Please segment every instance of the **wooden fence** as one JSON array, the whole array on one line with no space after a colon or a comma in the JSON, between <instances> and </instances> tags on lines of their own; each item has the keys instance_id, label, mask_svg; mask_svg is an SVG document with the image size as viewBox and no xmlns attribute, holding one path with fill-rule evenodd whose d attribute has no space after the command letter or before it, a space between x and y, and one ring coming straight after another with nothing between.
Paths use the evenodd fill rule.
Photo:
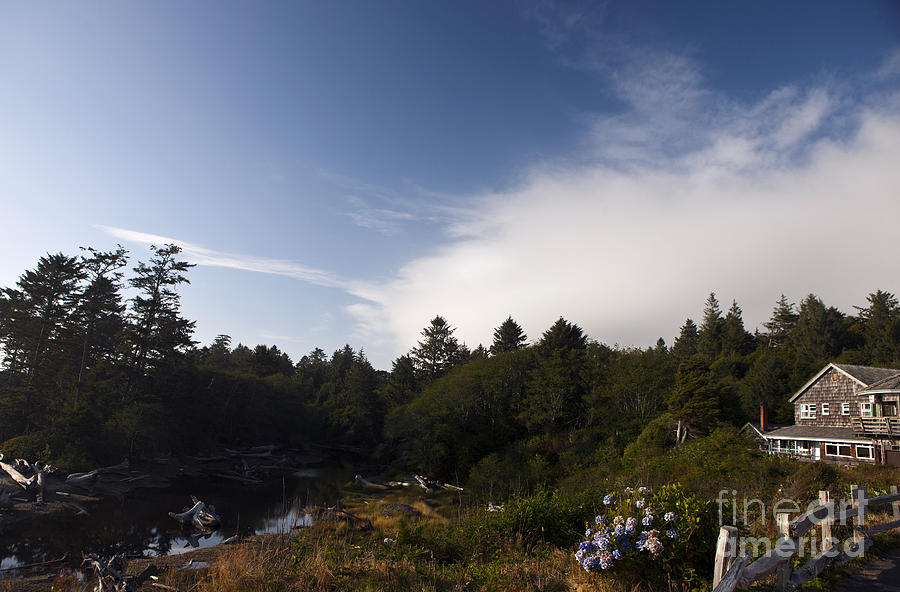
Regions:
<instances>
[{"instance_id":1,"label":"wooden fence","mask_svg":"<svg viewBox=\"0 0 900 592\"><path fill-rule=\"evenodd\" d=\"M829 499L828 492L819 491L819 505L792 520L787 512L775 515L780 536L773 549L751 562L748 550L741 552L737 527L723 526L720 530L716 551L713 592L731 592L736 589L748 587L757 580L777 572L776 591L783 592L798 590L803 584L815 578L829 567L859 556L871 547L871 536L900 526L900 496L897 486L892 486L890 494L868 499L866 489L853 486L851 488L852 505L840 511L839 504ZM817 526L822 528L822 551L815 554L800 568L793 570L793 559L803 548L806 533ZM865 508L892 503L893 516L891 522L865 528ZM834 523L845 524L852 519L853 539L841 546L833 539L831 530Z\"/></svg>"}]
</instances>

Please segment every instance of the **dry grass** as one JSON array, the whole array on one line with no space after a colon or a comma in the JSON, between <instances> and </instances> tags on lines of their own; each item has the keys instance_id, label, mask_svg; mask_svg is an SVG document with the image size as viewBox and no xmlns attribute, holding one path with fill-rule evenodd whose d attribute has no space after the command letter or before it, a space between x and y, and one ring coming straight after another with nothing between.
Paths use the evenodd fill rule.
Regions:
<instances>
[{"instance_id":1,"label":"dry grass","mask_svg":"<svg viewBox=\"0 0 900 592\"><path fill-rule=\"evenodd\" d=\"M453 533L453 515L459 511L449 496L425 499L392 493L380 496L351 498L344 508L361 519L371 521L372 529L359 521L322 522L288 536L268 536L234 547L222 548L218 558L209 569L193 572L167 572L160 581L183 592L249 592L262 591L285 592L380 591L439 592L448 591L560 592L569 591L594 592L631 592L631 588L583 572L566 551L551 548L532 555L513 548L507 554L484 560L465 550L454 556L441 556L441 551L420 542L398 543L401 529L434 528L439 533ZM412 507L417 513L408 512L402 516L392 515L395 510Z\"/></svg>"}]
</instances>

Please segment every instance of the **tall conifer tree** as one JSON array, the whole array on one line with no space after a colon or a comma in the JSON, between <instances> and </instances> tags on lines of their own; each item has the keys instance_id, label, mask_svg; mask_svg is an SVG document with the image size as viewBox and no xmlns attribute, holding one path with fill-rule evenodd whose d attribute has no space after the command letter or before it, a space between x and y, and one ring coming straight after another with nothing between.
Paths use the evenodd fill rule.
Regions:
<instances>
[{"instance_id":1,"label":"tall conifer tree","mask_svg":"<svg viewBox=\"0 0 900 592\"><path fill-rule=\"evenodd\" d=\"M509 316L499 327L494 330L493 337L493 342L490 348L490 353L494 355L504 352L517 350L525 346L527 338L522 328Z\"/></svg>"}]
</instances>

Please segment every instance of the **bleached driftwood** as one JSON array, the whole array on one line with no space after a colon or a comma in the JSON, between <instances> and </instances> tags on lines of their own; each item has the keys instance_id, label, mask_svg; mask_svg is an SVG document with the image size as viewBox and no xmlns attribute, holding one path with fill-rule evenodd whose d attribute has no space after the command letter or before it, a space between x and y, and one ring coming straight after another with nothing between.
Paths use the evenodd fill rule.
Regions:
<instances>
[{"instance_id":1,"label":"bleached driftwood","mask_svg":"<svg viewBox=\"0 0 900 592\"><path fill-rule=\"evenodd\" d=\"M388 489L388 486L372 482L366 479L359 474L355 475L355 481L363 485L379 489Z\"/></svg>"},{"instance_id":2,"label":"bleached driftwood","mask_svg":"<svg viewBox=\"0 0 900 592\"><path fill-rule=\"evenodd\" d=\"M4 457L2 453L0 453L0 467L20 486L27 491L31 488L35 480L36 476L27 477L23 474L22 469L30 467L26 460L18 459L13 463L2 462Z\"/></svg>"},{"instance_id":3,"label":"bleached driftwood","mask_svg":"<svg viewBox=\"0 0 900 592\"><path fill-rule=\"evenodd\" d=\"M445 483L437 480L433 480L420 475L414 475L414 480L427 492L433 491L439 488L456 490L457 491L463 491L463 488Z\"/></svg>"},{"instance_id":4,"label":"bleached driftwood","mask_svg":"<svg viewBox=\"0 0 900 592\"><path fill-rule=\"evenodd\" d=\"M109 590L116 592L134 592L140 587L142 583L158 573L158 570L155 565L151 565L138 575L127 577L125 575L128 563L127 557L123 554L115 555L107 561L93 554L83 556L83 564L92 565L98 577L98 592Z\"/></svg>"},{"instance_id":5,"label":"bleached driftwood","mask_svg":"<svg viewBox=\"0 0 900 592\"><path fill-rule=\"evenodd\" d=\"M20 486L27 492L33 492L37 502L43 503L44 497L45 472L51 469L44 465L40 462L30 463L23 459L16 459L14 463L9 463L3 462L3 454L0 452L0 467L12 478L14 482ZM31 476L26 476L29 472Z\"/></svg>"},{"instance_id":6,"label":"bleached driftwood","mask_svg":"<svg viewBox=\"0 0 900 592\"><path fill-rule=\"evenodd\" d=\"M169 512L170 517L183 524L191 524L200 530L207 530L219 525L221 521L219 517L215 512L214 506L208 506L203 502L192 496L192 500L194 504L191 508L180 513Z\"/></svg>"},{"instance_id":7,"label":"bleached driftwood","mask_svg":"<svg viewBox=\"0 0 900 592\"><path fill-rule=\"evenodd\" d=\"M82 485L91 483L97 479L101 474L116 473L121 473L129 468L129 461L126 459L121 463L111 466L98 468L92 471L84 473L73 473L68 475L66 479L66 484L78 485Z\"/></svg>"}]
</instances>

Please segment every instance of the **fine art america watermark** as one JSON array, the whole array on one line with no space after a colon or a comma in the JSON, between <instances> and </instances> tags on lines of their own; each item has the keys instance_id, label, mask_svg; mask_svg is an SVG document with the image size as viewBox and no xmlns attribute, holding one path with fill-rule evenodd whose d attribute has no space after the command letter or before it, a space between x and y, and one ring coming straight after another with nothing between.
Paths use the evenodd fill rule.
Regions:
<instances>
[{"instance_id":1,"label":"fine art america watermark","mask_svg":"<svg viewBox=\"0 0 900 592\"><path fill-rule=\"evenodd\" d=\"M835 556L841 553L853 558L863 555L866 547L849 538L841 544L833 537L821 541L816 535L818 525L829 520L832 525L847 523L845 511L853 507L856 502L859 507L858 515L859 525L863 521L868 500L863 496L856 500L843 499L818 512L812 512L823 505L817 500L811 501L804 510L796 500L785 498L776 501L771 507L771 517L774 523L779 514L788 514L792 520L805 512L812 526L807 535L794 539L783 537L774 542L768 537L742 536L738 541L738 549L730 548L734 539L729 539L725 555L736 556L740 549L749 549L753 557L772 552L781 558L803 557L808 547L811 557L823 552L828 556ZM719 526L725 526L727 518L731 519L730 524L737 525L740 517L746 526L757 520L764 527L767 523L769 512L765 503L761 500L754 498L744 498L739 506L736 490L720 490L717 498ZM727 510L728 505L731 511L729 517Z\"/></svg>"}]
</instances>

